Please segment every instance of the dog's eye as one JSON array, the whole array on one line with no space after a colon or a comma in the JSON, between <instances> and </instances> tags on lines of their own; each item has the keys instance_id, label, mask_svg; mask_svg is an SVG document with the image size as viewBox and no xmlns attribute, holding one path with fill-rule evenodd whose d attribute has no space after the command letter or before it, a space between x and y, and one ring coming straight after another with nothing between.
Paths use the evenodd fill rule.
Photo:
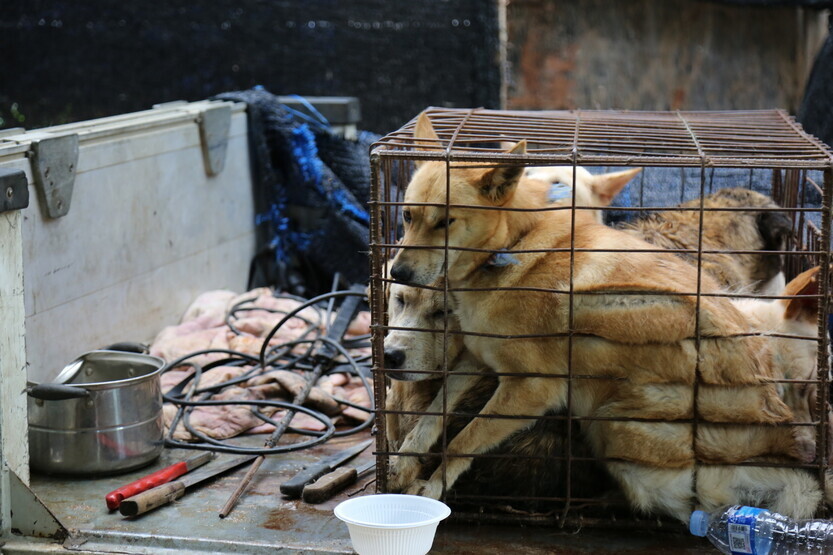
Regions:
<instances>
[{"instance_id":1,"label":"dog's eye","mask_svg":"<svg viewBox=\"0 0 833 555\"><path fill-rule=\"evenodd\" d=\"M444 218L435 224L434 229L442 229L446 227L446 223L450 226L455 220L454 218L450 218L446 221Z\"/></svg>"},{"instance_id":2,"label":"dog's eye","mask_svg":"<svg viewBox=\"0 0 833 555\"><path fill-rule=\"evenodd\" d=\"M446 311L441 309L436 311L430 316L434 319L441 319L447 317L448 314L451 314L451 310Z\"/></svg>"},{"instance_id":3,"label":"dog's eye","mask_svg":"<svg viewBox=\"0 0 833 555\"><path fill-rule=\"evenodd\" d=\"M410 223L411 221L411 215L410 210L406 209L404 210L403 211L403 219L405 223Z\"/></svg>"},{"instance_id":4,"label":"dog's eye","mask_svg":"<svg viewBox=\"0 0 833 555\"><path fill-rule=\"evenodd\" d=\"M398 306L404 306L404 297L401 295L396 295L395 298L395 300Z\"/></svg>"}]
</instances>

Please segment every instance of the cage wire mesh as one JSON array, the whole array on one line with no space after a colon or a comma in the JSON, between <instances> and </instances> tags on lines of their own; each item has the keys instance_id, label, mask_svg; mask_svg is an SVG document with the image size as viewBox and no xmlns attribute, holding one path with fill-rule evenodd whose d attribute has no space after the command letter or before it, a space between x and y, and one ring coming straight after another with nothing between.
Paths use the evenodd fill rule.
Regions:
<instances>
[{"instance_id":1,"label":"cage wire mesh","mask_svg":"<svg viewBox=\"0 0 833 555\"><path fill-rule=\"evenodd\" d=\"M421 488L433 477L442 479L439 496L455 508L455 514L486 521L652 527L677 514L640 499L624 475L628 468L663 468L658 440L657 453L638 453L630 460L607 448L605 430L621 430L625 439L630 426L666 426L685 427L690 435L691 460L666 469L685 485L686 510L716 502L706 479L712 471L733 477L738 468L753 467L811 479L821 499L833 499L829 483L830 432L828 335L830 242L831 152L783 111L682 112L557 111L533 112L430 108L426 111L438 140L414 140L417 118L379 140L371 150L371 304L376 405L379 409L377 487L381 491L428 492ZM666 422L650 413L588 410L584 399L591 383L608 383L606 391L626 392L642 377L607 371L574 365L574 347L594 333L577 327L576 301L594 292L576 289L576 258L606 253L635 259L641 256L680 257L692 267L694 287L666 294L694 299L694 335L685 339L697 353L684 414ZM450 241L452 217L461 210L528 212L561 219L569 229L567 246L526 251L511 243L485 252L489 265L475 270L499 272L525 254L567 255L567 287L504 287L477 291L448 277L461 252L482 254L483 249ZM769 353L770 378L790 412L776 424L703 417L709 387L702 377L710 352L700 352L709 341L729 342L758 337ZM527 209L450 203L451 182L467 172L516 167L536 168L566 167L572 186L565 190L555 178L542 205ZM544 411L483 411L500 383L520 380L558 380L566 390L566 399L556 400ZM739 434L780 434L806 438L802 454L763 450L754 457L734 461L736 445L725 445L725 454L704 453L704 433L719 428ZM480 352L463 364L457 352L480 351L496 342L524 341L533 348L556 340L568 345L548 359L553 368L487 367ZM390 277L392 258L401 250L443 253L442 280L408 285L405 294L422 296L399 309L403 287ZM504 303L524 311L530 325L519 333L499 321L481 322L475 331L456 321L459 303L500 291ZM603 215L604 224L649 242L640 248L576 244L576 213L592 209ZM440 210L444 236L439 246L402 244L404 210L431 205ZM595 175L631 168L643 168L612 201L584 200L577 182L583 166ZM437 181L444 202L406 204L402 195L417 166L427 161L444 165ZM736 335L712 337L703 331L702 306L730 301L749 325ZM466 428L490 420L521 423L507 439L460 451L453 441ZM753 315L791 305L813 313L803 328L774 326ZM404 349L407 362L428 349L435 356L411 364L386 356L386 337L395 332L416 339ZM549 302L566 302L568 318L562 333L533 333L542 318L550 317ZM777 273L784 272L786 282L817 265L816 288L784 289ZM429 314L425 317L388 322L390 310ZM433 421L436 438L414 440L415 430ZM744 279L722 279L720 267L739 266ZM447 471L456 460L472 461L458 478ZM542 305L537 314L522 297L533 290ZM408 466L411 478L404 482L397 461L408 459L418 464ZM756 502L778 504L777 479L770 492ZM670 482L656 475L658 497L684 494L661 490ZM723 496L729 502L754 485L748 483ZM793 363L801 358L803 366L785 371L774 362ZM525 153L508 152L521 139L528 142ZM754 223L753 238L741 228L743 220ZM599 298L615 298L623 292L600 291ZM816 513L828 515L830 505L821 502ZM731 187L756 193L725 193ZM531 178L523 177L517 188L528 186ZM622 367L632 364L623 350ZM660 299L654 290L644 298ZM630 510L641 503L647 511Z\"/></svg>"}]
</instances>

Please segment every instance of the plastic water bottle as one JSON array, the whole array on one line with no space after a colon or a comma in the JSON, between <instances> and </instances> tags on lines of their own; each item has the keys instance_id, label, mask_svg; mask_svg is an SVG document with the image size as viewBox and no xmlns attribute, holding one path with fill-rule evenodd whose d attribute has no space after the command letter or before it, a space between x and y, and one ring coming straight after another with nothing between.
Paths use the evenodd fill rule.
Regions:
<instances>
[{"instance_id":1,"label":"plastic water bottle","mask_svg":"<svg viewBox=\"0 0 833 555\"><path fill-rule=\"evenodd\" d=\"M724 554L764 555L795 554L833 554L833 521L821 520L803 520L797 521L783 515L759 508L736 505L725 507L714 512L694 511L690 519L690 532L697 536L708 537L712 544Z\"/></svg>"}]
</instances>

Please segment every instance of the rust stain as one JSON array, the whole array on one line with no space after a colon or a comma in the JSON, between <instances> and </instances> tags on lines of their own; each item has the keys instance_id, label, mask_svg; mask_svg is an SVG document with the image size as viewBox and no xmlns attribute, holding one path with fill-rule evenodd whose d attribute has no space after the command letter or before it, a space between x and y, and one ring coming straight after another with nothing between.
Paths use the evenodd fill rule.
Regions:
<instances>
[{"instance_id":1,"label":"rust stain","mask_svg":"<svg viewBox=\"0 0 833 555\"><path fill-rule=\"evenodd\" d=\"M296 522L293 512L282 508L270 511L266 521L262 526L263 527L272 530L284 531L293 529Z\"/></svg>"},{"instance_id":2,"label":"rust stain","mask_svg":"<svg viewBox=\"0 0 833 555\"><path fill-rule=\"evenodd\" d=\"M573 95L575 84L574 74L577 66L578 44L572 43L554 52L552 45L547 44L547 38L540 26L530 29L520 50L519 62L522 85L514 96L509 99L510 108L525 109L575 109Z\"/></svg>"},{"instance_id":3,"label":"rust stain","mask_svg":"<svg viewBox=\"0 0 833 555\"><path fill-rule=\"evenodd\" d=\"M578 49L577 44L573 43L565 48L563 52L550 54L546 59L544 77L547 86L545 96L539 100L543 107L552 106L558 109L571 109L576 107L573 93L575 86L574 74L576 67L576 61Z\"/></svg>"},{"instance_id":4,"label":"rust stain","mask_svg":"<svg viewBox=\"0 0 833 555\"><path fill-rule=\"evenodd\" d=\"M321 511L315 506L308 505L300 501L293 501L285 502L269 512L266 520L261 526L268 529L275 530L297 530L300 522L314 522L321 518L322 515L331 516L332 510Z\"/></svg>"},{"instance_id":5,"label":"rust stain","mask_svg":"<svg viewBox=\"0 0 833 555\"><path fill-rule=\"evenodd\" d=\"M525 107L531 107L539 95L539 87L538 72L543 60L542 54L543 50L541 46L542 30L538 28L534 28L529 32L524 43L520 48L521 52L519 57L520 75L523 82L523 85L517 97L513 98L512 101L516 106Z\"/></svg>"},{"instance_id":6,"label":"rust stain","mask_svg":"<svg viewBox=\"0 0 833 555\"><path fill-rule=\"evenodd\" d=\"M670 110L678 110L682 109L685 103L686 95L686 91L682 88L675 88L672 92L672 99L670 105Z\"/></svg>"}]
</instances>

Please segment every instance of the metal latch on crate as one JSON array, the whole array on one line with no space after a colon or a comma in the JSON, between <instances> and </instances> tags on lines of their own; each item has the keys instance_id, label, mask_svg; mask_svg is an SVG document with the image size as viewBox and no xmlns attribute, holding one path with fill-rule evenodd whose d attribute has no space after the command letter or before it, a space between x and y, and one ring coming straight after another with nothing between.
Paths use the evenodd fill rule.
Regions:
<instances>
[{"instance_id":1,"label":"metal latch on crate","mask_svg":"<svg viewBox=\"0 0 833 555\"><path fill-rule=\"evenodd\" d=\"M77 134L70 134L61 136L49 137L34 141L31 146L31 156L32 171L36 185L47 210L47 215L52 218L58 218L67 214L70 207L79 153L79 139Z\"/></svg>"},{"instance_id":2,"label":"metal latch on crate","mask_svg":"<svg viewBox=\"0 0 833 555\"><path fill-rule=\"evenodd\" d=\"M0 213L10 211L23 209L29 206L29 202L28 182L24 170L15 170L4 168L0 168Z\"/></svg>"},{"instance_id":3,"label":"metal latch on crate","mask_svg":"<svg viewBox=\"0 0 833 555\"><path fill-rule=\"evenodd\" d=\"M205 168L207 175L217 175L223 171L225 162L231 118L231 106L225 102L208 108L201 112L197 121L199 128Z\"/></svg>"}]
</instances>

